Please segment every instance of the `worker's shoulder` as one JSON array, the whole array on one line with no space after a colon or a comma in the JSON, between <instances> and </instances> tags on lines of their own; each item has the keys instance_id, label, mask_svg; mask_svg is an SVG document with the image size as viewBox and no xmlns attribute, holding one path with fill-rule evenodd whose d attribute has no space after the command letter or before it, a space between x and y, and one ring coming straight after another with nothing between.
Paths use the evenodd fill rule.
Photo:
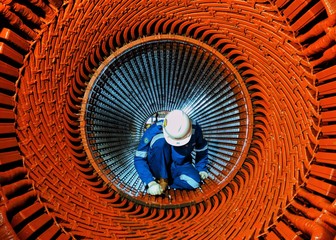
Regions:
<instances>
[{"instance_id":1,"label":"worker's shoulder","mask_svg":"<svg viewBox=\"0 0 336 240\"><path fill-rule=\"evenodd\" d=\"M199 122L195 120L192 120L192 127L195 128L201 128Z\"/></svg>"},{"instance_id":2,"label":"worker's shoulder","mask_svg":"<svg viewBox=\"0 0 336 240\"><path fill-rule=\"evenodd\" d=\"M159 121L153 124L146 130L145 134L154 135L163 131L162 130L163 121Z\"/></svg>"},{"instance_id":3,"label":"worker's shoulder","mask_svg":"<svg viewBox=\"0 0 336 240\"><path fill-rule=\"evenodd\" d=\"M199 123L199 122L193 120L192 122L193 134L198 135L202 134L202 129Z\"/></svg>"}]
</instances>

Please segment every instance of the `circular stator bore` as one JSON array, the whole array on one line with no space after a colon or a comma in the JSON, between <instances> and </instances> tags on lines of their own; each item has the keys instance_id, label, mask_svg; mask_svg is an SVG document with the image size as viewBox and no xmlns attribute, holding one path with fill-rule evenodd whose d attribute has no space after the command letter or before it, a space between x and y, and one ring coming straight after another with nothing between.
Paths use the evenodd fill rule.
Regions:
<instances>
[{"instance_id":1,"label":"circular stator bore","mask_svg":"<svg viewBox=\"0 0 336 240\"><path fill-rule=\"evenodd\" d=\"M170 206L200 202L206 196L211 196L224 187L234 176L239 169L246 156L250 144L252 133L252 105L246 88L242 79L231 63L220 53L208 45L194 39L172 35L159 35L140 39L132 42L112 53L101 65L92 76L85 93L82 106L81 123L81 132L86 152L91 163L102 178L112 188L141 203L164 206ZM202 126L204 137L208 140L209 160L209 177L200 188L191 192L194 196L187 200L175 198L158 197L147 199L144 185L135 170L133 163L134 154L149 118L159 112L172 110L183 109L190 117ZM170 189L166 196L172 191L179 191Z\"/></svg>"}]
</instances>

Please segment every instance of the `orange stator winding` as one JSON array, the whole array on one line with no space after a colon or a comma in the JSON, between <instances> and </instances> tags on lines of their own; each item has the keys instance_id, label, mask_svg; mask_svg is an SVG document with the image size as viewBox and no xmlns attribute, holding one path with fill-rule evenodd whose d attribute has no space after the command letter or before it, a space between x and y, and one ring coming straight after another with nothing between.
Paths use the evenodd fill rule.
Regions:
<instances>
[{"instance_id":1,"label":"orange stator winding","mask_svg":"<svg viewBox=\"0 0 336 240\"><path fill-rule=\"evenodd\" d=\"M0 239L226 239L334 239L336 232L336 83L336 33L335 0L314 1L304 0L158 1L152 0L130 1L85 1L37 0L21 1L9 0L0 2ZM171 189L165 195L157 197L149 196L134 170L132 158L146 119L156 112L170 109L183 106L193 117L202 123L204 134L209 143L209 178L196 191L182 191Z\"/></svg>"}]
</instances>

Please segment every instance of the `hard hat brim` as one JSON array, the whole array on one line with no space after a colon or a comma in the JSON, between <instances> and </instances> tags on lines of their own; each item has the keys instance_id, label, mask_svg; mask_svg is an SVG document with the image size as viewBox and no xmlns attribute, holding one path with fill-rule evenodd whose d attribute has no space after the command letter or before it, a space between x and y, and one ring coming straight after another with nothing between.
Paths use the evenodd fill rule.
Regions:
<instances>
[{"instance_id":1,"label":"hard hat brim","mask_svg":"<svg viewBox=\"0 0 336 240\"><path fill-rule=\"evenodd\" d=\"M192 127L190 127L190 129L188 133L185 135L187 136L181 139L177 139L171 138L167 132L166 131L164 127L163 130L164 137L168 144L172 145L173 146L182 146L186 144L190 141L192 134Z\"/></svg>"}]
</instances>

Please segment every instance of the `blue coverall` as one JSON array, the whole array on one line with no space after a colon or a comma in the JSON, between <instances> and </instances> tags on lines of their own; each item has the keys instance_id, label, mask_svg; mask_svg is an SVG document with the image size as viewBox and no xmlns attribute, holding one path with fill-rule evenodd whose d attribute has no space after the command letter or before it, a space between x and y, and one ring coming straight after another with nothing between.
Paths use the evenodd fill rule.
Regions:
<instances>
[{"instance_id":1,"label":"blue coverall","mask_svg":"<svg viewBox=\"0 0 336 240\"><path fill-rule=\"evenodd\" d=\"M199 125L194 121L192 125L192 136L190 140L186 145L178 147L169 145L164 138L162 127L163 121L158 121L158 122L149 127L144 134L138 146L134 159L134 164L140 178L146 185L155 179L166 178L173 189L194 189L200 186L201 179L199 173L201 171L207 171L208 155L207 142L203 137L202 131ZM194 149L195 153L195 165L192 164L192 158L191 154Z\"/></svg>"}]
</instances>

